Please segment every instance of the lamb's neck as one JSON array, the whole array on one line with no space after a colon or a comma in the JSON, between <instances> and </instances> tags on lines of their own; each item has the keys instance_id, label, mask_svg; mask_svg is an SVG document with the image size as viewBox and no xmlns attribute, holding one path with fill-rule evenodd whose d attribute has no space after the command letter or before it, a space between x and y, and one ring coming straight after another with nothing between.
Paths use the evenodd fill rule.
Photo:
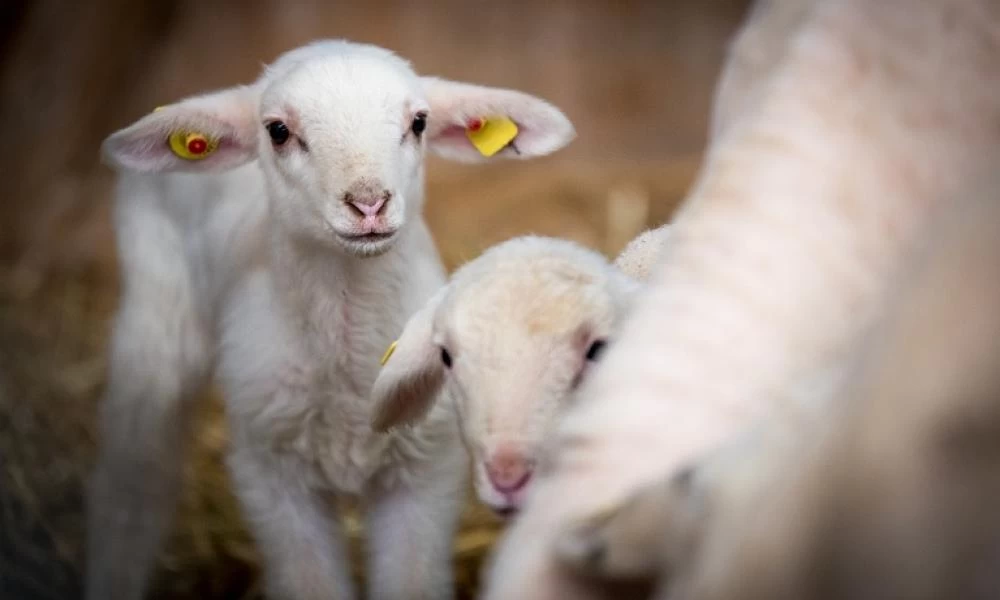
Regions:
<instances>
[{"instance_id":1,"label":"lamb's neck","mask_svg":"<svg viewBox=\"0 0 1000 600\"><path fill-rule=\"evenodd\" d=\"M323 322L334 311L340 315L347 304L357 305L356 310L388 310L386 304L393 301L392 295L378 293L387 283L398 278L395 257L398 250L396 246L381 255L369 257L360 257L314 242L294 238L276 231L271 238L271 262L276 295L290 316L300 321L300 326L308 330L317 328L326 329ZM372 295L380 296L376 302L365 302L361 300Z\"/></svg>"}]
</instances>

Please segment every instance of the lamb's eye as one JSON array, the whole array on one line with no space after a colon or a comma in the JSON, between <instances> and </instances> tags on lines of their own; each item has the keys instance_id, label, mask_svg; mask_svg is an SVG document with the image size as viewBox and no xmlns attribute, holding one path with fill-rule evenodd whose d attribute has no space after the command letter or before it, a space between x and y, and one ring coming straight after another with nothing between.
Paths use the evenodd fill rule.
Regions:
<instances>
[{"instance_id":1,"label":"lamb's eye","mask_svg":"<svg viewBox=\"0 0 1000 600\"><path fill-rule=\"evenodd\" d=\"M444 347L441 350L441 359L446 368L450 368L452 365L452 359L448 351Z\"/></svg>"},{"instance_id":2,"label":"lamb's eye","mask_svg":"<svg viewBox=\"0 0 1000 600\"><path fill-rule=\"evenodd\" d=\"M427 113L420 112L415 115L412 122L411 127L412 132L419 138L426 128L427 122Z\"/></svg>"},{"instance_id":3,"label":"lamb's eye","mask_svg":"<svg viewBox=\"0 0 1000 600\"><path fill-rule=\"evenodd\" d=\"M281 121L273 121L268 123L266 127L273 143L278 146L283 145L289 139L290 135L288 127Z\"/></svg>"},{"instance_id":4,"label":"lamb's eye","mask_svg":"<svg viewBox=\"0 0 1000 600\"><path fill-rule=\"evenodd\" d=\"M595 340L591 345L588 350L586 354L586 359L589 361L596 361L605 349L606 345L606 340Z\"/></svg>"}]
</instances>

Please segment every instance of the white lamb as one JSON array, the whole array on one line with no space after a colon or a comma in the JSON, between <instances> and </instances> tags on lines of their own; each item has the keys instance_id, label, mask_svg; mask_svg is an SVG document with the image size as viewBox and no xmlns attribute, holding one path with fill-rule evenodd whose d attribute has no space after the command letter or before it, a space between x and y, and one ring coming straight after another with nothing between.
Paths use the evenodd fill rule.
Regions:
<instances>
[{"instance_id":1,"label":"white lamb","mask_svg":"<svg viewBox=\"0 0 1000 600\"><path fill-rule=\"evenodd\" d=\"M474 461L474 483L479 499L504 518L519 510L551 432L575 391L614 334L645 274L646 256L660 245L659 229L637 238L617 259L624 269L610 263L599 253L567 240L532 236L517 237L494 246L456 271L447 284L410 319L374 385L373 425L378 431L421 421L445 386L456 403L463 440Z\"/></svg>"},{"instance_id":2,"label":"white lamb","mask_svg":"<svg viewBox=\"0 0 1000 600\"><path fill-rule=\"evenodd\" d=\"M340 525L331 500L338 495L360 496L368 512L370 599L451 598L450 551L467 468L449 398L442 398L418 428L388 435L371 430L369 398L382 351L406 321L445 281L444 270L422 216L425 147L453 160L476 161L488 156L526 158L552 153L575 137L573 126L555 106L523 93L417 76L407 62L381 47L325 40L285 53L253 84L190 98L156 111L109 137L103 146L104 158L121 171L116 216L125 288L113 335L109 388L103 407L102 445L90 499L87 598L140 599L175 506L184 445L196 393L216 371L224 389L232 439L229 465L244 512L265 561L266 590L274 598L305 599L354 598ZM480 154L466 130L509 133Z\"/></svg>"}]
</instances>

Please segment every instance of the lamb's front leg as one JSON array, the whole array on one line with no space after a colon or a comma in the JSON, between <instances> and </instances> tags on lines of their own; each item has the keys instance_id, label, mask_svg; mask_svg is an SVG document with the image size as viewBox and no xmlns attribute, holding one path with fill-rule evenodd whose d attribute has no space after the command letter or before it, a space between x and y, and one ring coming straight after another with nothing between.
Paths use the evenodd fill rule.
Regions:
<instances>
[{"instance_id":1,"label":"lamb's front leg","mask_svg":"<svg viewBox=\"0 0 1000 600\"><path fill-rule=\"evenodd\" d=\"M280 456L262 450L245 448L236 450L230 457L229 464L243 510L264 562L265 589L269 600L350 600L356 597L348 566L348 555L341 525L336 517L331 500L308 485L298 460L283 460Z\"/></svg>"},{"instance_id":2,"label":"lamb's front leg","mask_svg":"<svg viewBox=\"0 0 1000 600\"><path fill-rule=\"evenodd\" d=\"M385 484L375 486L369 496L368 520L369 542L368 578L369 584L368 600L395 600L404 598L412 600L449 600L454 597L452 557L454 535L465 497L468 466L466 454L458 444L457 441L419 465L410 465L404 473Z\"/></svg>"}]
</instances>

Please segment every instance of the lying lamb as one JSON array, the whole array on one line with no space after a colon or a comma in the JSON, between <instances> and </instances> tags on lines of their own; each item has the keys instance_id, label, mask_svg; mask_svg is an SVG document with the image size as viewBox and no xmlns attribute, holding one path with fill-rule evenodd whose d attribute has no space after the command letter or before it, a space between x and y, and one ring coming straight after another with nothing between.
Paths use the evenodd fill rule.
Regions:
<instances>
[{"instance_id":1,"label":"lying lamb","mask_svg":"<svg viewBox=\"0 0 1000 600\"><path fill-rule=\"evenodd\" d=\"M523 93L417 76L406 61L376 46L326 40L285 53L252 84L189 98L155 111L105 140L104 158L121 172L115 208L125 290L114 328L108 393L103 404L101 447L89 503L88 598L137 600L144 594L155 557L175 506L192 401L213 374L222 381L232 437L229 465L245 515L265 561L266 590L271 597L301 600L354 597L340 523L330 499L343 494L361 497L368 513L370 599L450 598L452 537L463 495L467 459L459 441L451 400L443 396L418 427L385 436L369 425L369 392L377 374L379 354L409 317L444 283L445 273L423 218L425 149L461 161L542 156L561 148L574 137L574 127L556 107Z\"/></svg>"},{"instance_id":2,"label":"lying lamb","mask_svg":"<svg viewBox=\"0 0 1000 600\"><path fill-rule=\"evenodd\" d=\"M566 240L531 236L515 238L494 246L456 271L446 286L409 320L373 387L375 429L381 430L422 421L444 386L456 403L463 440L474 461L474 484L480 500L502 516L511 516L520 508L554 425L572 401L572 396L615 333L644 275L644 267L665 239L665 229L648 232L626 247L613 266L599 253Z\"/></svg>"},{"instance_id":3,"label":"lying lamb","mask_svg":"<svg viewBox=\"0 0 1000 600\"><path fill-rule=\"evenodd\" d=\"M621 335L583 386L555 432L553 469L540 475L520 515L501 541L486 583L485 600L546 600L602 597L594 584L558 566L555 552L561 532L617 504L641 486L695 466L705 456L792 405L828 403L860 340L870 331L895 274L934 223L1000 165L1000 35L1000 12L993 0L948 0L915 3L902 0L770 0L758 2L731 49L720 83L706 161L688 199L672 217L670 250L662 255L622 326Z\"/></svg>"}]
</instances>

